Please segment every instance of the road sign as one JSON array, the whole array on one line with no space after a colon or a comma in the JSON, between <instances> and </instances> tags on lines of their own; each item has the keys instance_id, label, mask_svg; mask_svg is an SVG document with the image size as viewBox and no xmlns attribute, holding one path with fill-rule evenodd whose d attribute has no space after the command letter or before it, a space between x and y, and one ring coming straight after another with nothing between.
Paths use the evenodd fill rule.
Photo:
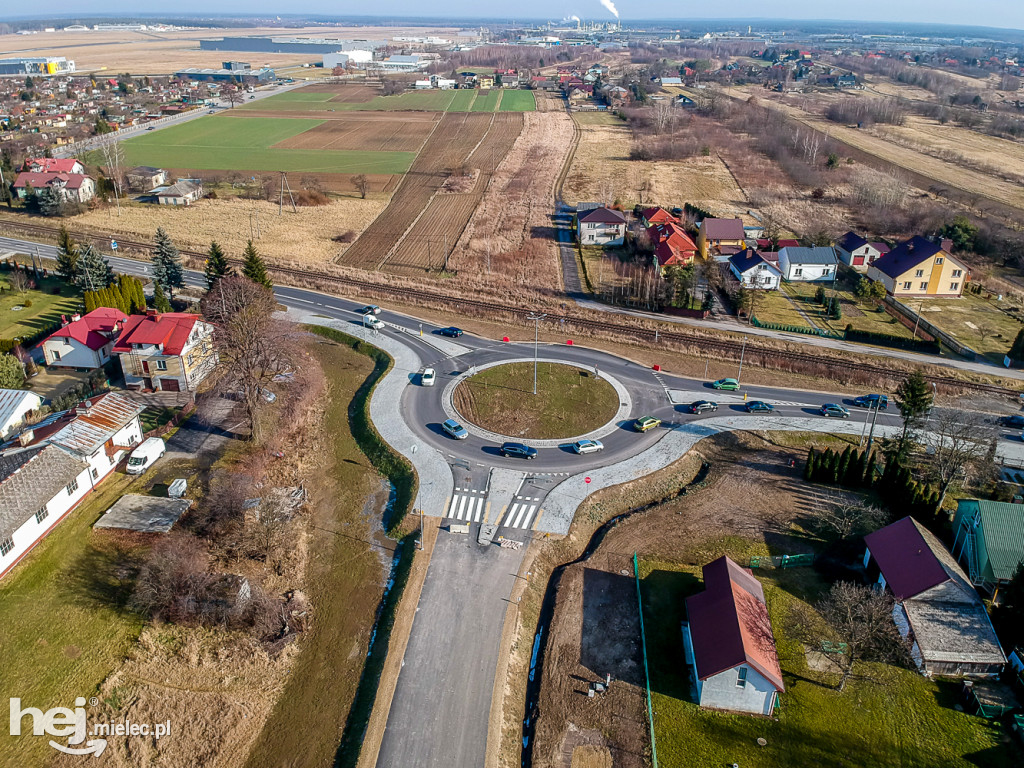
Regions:
<instances>
[{"instance_id":1,"label":"road sign","mask_svg":"<svg viewBox=\"0 0 1024 768\"><path fill-rule=\"evenodd\" d=\"M590 484L592 480L592 478L588 476L589 477L585 477L585 483Z\"/></svg>"},{"instance_id":2,"label":"road sign","mask_svg":"<svg viewBox=\"0 0 1024 768\"><path fill-rule=\"evenodd\" d=\"M113 250L117 250L118 248L118 244L116 240L111 240L111 249Z\"/></svg>"}]
</instances>

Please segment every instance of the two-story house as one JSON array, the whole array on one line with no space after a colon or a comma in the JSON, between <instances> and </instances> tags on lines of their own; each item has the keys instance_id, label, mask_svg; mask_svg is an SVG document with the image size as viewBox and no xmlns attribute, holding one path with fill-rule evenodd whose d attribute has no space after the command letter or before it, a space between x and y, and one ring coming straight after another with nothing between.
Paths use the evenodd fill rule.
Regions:
<instances>
[{"instance_id":1,"label":"two-story house","mask_svg":"<svg viewBox=\"0 0 1024 768\"><path fill-rule=\"evenodd\" d=\"M38 192L44 190L48 190L55 194L63 200L83 203L95 197L95 183L92 178L83 174L78 174L43 172L38 173L24 172L18 174L12 187L19 199L25 199L29 197L30 190Z\"/></svg>"},{"instance_id":2,"label":"two-story house","mask_svg":"<svg viewBox=\"0 0 1024 768\"><path fill-rule=\"evenodd\" d=\"M707 258L711 255L719 255L728 256L738 252L746 246L746 234L741 218L726 219L706 218L698 225L698 238L697 243L702 257Z\"/></svg>"},{"instance_id":3,"label":"two-story house","mask_svg":"<svg viewBox=\"0 0 1024 768\"><path fill-rule=\"evenodd\" d=\"M158 314L151 309L146 315L134 315L128 318L113 349L114 354L118 355L128 388L168 391L195 391L197 386L216 367L217 357L213 344L213 327L200 319L199 315L187 313L172 313Z\"/></svg>"},{"instance_id":4,"label":"two-story house","mask_svg":"<svg viewBox=\"0 0 1024 768\"><path fill-rule=\"evenodd\" d=\"M753 249L747 249L730 257L728 262L730 270L744 288L771 290L778 290L781 280L781 270Z\"/></svg>"},{"instance_id":5,"label":"two-story house","mask_svg":"<svg viewBox=\"0 0 1024 768\"><path fill-rule=\"evenodd\" d=\"M101 306L84 316L74 315L71 320L44 340L42 344L45 362L48 367L57 367L92 370L106 364L110 359L113 347L121 328L128 316L116 309Z\"/></svg>"},{"instance_id":6,"label":"two-story house","mask_svg":"<svg viewBox=\"0 0 1024 768\"><path fill-rule=\"evenodd\" d=\"M884 283L888 293L896 298L914 296L929 296L960 297L971 273L966 264L951 255L952 244L947 240L937 243L920 236L916 236L894 248L868 267L867 278Z\"/></svg>"},{"instance_id":7,"label":"two-story house","mask_svg":"<svg viewBox=\"0 0 1024 768\"><path fill-rule=\"evenodd\" d=\"M624 241L626 228L626 216L620 211L602 206L585 211L578 212L576 219L578 241L583 245L622 245Z\"/></svg>"}]
</instances>

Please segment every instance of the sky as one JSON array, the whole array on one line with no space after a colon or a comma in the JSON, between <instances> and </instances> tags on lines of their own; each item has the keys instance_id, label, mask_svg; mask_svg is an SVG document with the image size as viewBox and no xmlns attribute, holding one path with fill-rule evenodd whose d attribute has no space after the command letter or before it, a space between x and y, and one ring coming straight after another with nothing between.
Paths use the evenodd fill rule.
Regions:
<instances>
[{"instance_id":1,"label":"sky","mask_svg":"<svg viewBox=\"0 0 1024 768\"><path fill-rule=\"evenodd\" d=\"M786 0L782 3L766 3L762 0L731 0L727 3L681 3L676 0L613 0L623 19L765 18L770 12L775 18L798 19L826 19L975 25L1024 29L1024 4L1014 0L865 0L837 2L833 0ZM445 0L427 5L417 0L377 0L370 6L342 3L332 0L207 0L177 0L173 5L161 0L49 0L43 5L31 7L10 2L0 17L41 13L51 14L156 13L228 13L248 16L303 13L333 15L352 13L418 17L431 16L484 17L493 16L489 5L475 0ZM615 17L596 0L521 0L513 6L504 6L509 10L515 9L516 18L555 18L574 14L588 20L610 20Z\"/></svg>"}]
</instances>

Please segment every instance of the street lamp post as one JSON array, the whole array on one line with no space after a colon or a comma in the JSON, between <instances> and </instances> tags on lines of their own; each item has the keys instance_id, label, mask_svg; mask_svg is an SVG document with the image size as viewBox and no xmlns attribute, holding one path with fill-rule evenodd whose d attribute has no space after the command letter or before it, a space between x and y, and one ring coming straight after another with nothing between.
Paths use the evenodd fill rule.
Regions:
<instances>
[{"instance_id":1,"label":"street lamp post","mask_svg":"<svg viewBox=\"0 0 1024 768\"><path fill-rule=\"evenodd\" d=\"M547 316L545 312L541 314L530 314L527 319L535 321L535 359L534 382L533 394L537 395L537 381L538 359L539 331L539 322Z\"/></svg>"},{"instance_id":2,"label":"street lamp post","mask_svg":"<svg viewBox=\"0 0 1024 768\"><path fill-rule=\"evenodd\" d=\"M739 383L741 379L743 360L744 360L746 339L744 337L741 349L741 358L739 363L739 367L737 377L737 382Z\"/></svg>"}]
</instances>

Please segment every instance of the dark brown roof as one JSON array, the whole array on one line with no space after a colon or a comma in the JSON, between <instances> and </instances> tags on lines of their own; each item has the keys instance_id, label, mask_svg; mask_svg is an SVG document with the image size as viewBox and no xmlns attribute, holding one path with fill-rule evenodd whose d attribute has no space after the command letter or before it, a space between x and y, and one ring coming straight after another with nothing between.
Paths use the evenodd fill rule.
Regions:
<instances>
[{"instance_id":1,"label":"dark brown roof","mask_svg":"<svg viewBox=\"0 0 1024 768\"><path fill-rule=\"evenodd\" d=\"M599 207L591 210L578 216L579 222L594 223L605 223L622 224L626 221L625 216L622 212L612 209L604 207Z\"/></svg>"},{"instance_id":2,"label":"dark brown roof","mask_svg":"<svg viewBox=\"0 0 1024 768\"><path fill-rule=\"evenodd\" d=\"M705 218L701 225L707 240L745 240L745 233L741 219L737 218L725 219L709 218Z\"/></svg>"},{"instance_id":3,"label":"dark brown roof","mask_svg":"<svg viewBox=\"0 0 1024 768\"><path fill-rule=\"evenodd\" d=\"M780 692L785 689L762 587L754 576L726 556L703 566L705 591L686 599L686 606L698 678L703 680L745 663L756 669Z\"/></svg>"},{"instance_id":4,"label":"dark brown roof","mask_svg":"<svg viewBox=\"0 0 1024 768\"><path fill-rule=\"evenodd\" d=\"M874 261L872 266L881 271L889 277L896 278L920 264L942 253L942 246L920 236L915 236L909 240L905 241ZM947 252L946 257L950 257Z\"/></svg>"},{"instance_id":5,"label":"dark brown roof","mask_svg":"<svg viewBox=\"0 0 1024 768\"><path fill-rule=\"evenodd\" d=\"M949 580L949 575L923 535L916 522L909 516L866 536L865 541L889 588L899 601L910 598Z\"/></svg>"}]
</instances>

